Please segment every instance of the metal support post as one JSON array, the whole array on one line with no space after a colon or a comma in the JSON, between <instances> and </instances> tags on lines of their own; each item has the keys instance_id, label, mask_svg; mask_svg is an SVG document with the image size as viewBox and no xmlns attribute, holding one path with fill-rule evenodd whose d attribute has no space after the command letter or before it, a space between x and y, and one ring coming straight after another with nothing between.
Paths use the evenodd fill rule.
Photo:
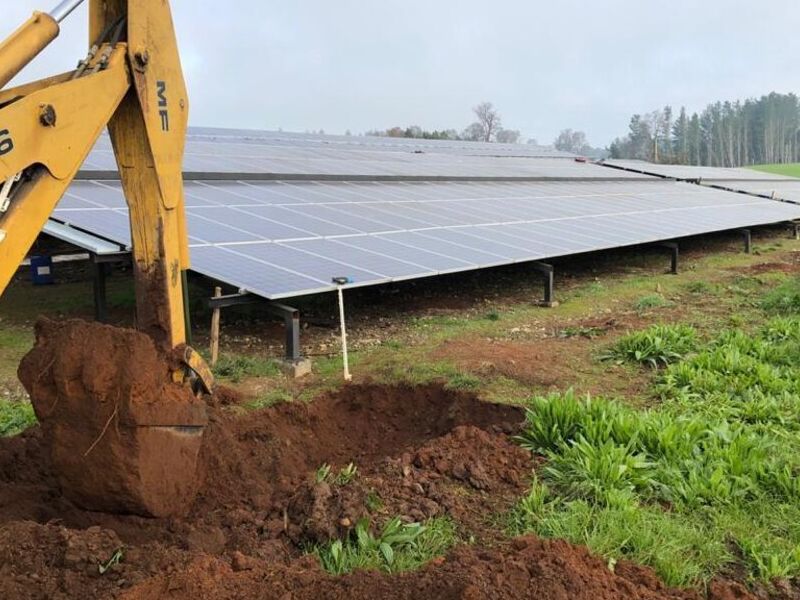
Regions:
<instances>
[{"instance_id":1,"label":"metal support post","mask_svg":"<svg viewBox=\"0 0 800 600\"><path fill-rule=\"evenodd\" d=\"M270 311L278 315L283 317L286 329L285 358L287 361L296 362L302 359L301 352L300 331L301 327L300 318L300 312L296 309L286 306L278 304L271 304Z\"/></svg>"},{"instance_id":2,"label":"metal support post","mask_svg":"<svg viewBox=\"0 0 800 600\"><path fill-rule=\"evenodd\" d=\"M752 235L750 229L743 229L741 230L744 240L745 253L750 254L752 253Z\"/></svg>"},{"instance_id":3,"label":"metal support post","mask_svg":"<svg viewBox=\"0 0 800 600\"><path fill-rule=\"evenodd\" d=\"M671 255L671 264L670 273L677 275L679 272L679 258L680 252L678 243L672 242L666 242L658 244L658 247L667 249Z\"/></svg>"},{"instance_id":4,"label":"metal support post","mask_svg":"<svg viewBox=\"0 0 800 600\"><path fill-rule=\"evenodd\" d=\"M539 304L542 306L551 308L558 306L558 302L554 298L554 267L550 264L538 262L534 262L532 265L533 269L539 272L543 275L544 283L544 291L543 295L544 299Z\"/></svg>"},{"instance_id":5,"label":"metal support post","mask_svg":"<svg viewBox=\"0 0 800 600\"><path fill-rule=\"evenodd\" d=\"M311 372L311 361L302 356L302 349L300 340L301 324L301 315L298 309L275 302L268 302L266 306L269 312L283 319L285 324L285 353L284 366L287 373L297 378L301 377ZM213 310L221 309L229 307L261 303L266 302L262 298L246 292L209 298L208 306Z\"/></svg>"},{"instance_id":6,"label":"metal support post","mask_svg":"<svg viewBox=\"0 0 800 600\"><path fill-rule=\"evenodd\" d=\"M269 303L268 308L274 314L280 316L284 319L286 333L284 371L293 378L300 378L311 373L312 368L312 364L310 360L302 356L302 351L300 339L301 324L300 319L300 311L296 309L282 304L274 303Z\"/></svg>"},{"instance_id":7,"label":"metal support post","mask_svg":"<svg viewBox=\"0 0 800 600\"><path fill-rule=\"evenodd\" d=\"M131 259L131 252L117 252L119 253L98 254L90 253L90 260L92 264L93 276L93 288L95 312L95 318L98 322L105 323L107 319L107 303L106 282L109 270L109 265L120 263L129 263Z\"/></svg>"}]
</instances>

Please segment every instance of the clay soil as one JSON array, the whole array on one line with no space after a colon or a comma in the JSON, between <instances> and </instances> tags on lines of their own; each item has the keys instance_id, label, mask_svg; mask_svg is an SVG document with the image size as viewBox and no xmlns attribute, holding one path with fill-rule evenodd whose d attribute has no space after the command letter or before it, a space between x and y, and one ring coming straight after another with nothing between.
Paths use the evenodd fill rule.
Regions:
<instances>
[{"instance_id":1,"label":"clay soil","mask_svg":"<svg viewBox=\"0 0 800 600\"><path fill-rule=\"evenodd\" d=\"M79 322L41 322L37 327L37 345L19 369L43 424L15 438L0 440L0 599L121 598L126 600L175 599L447 598L700 599L698 592L667 589L650 570L623 563L612 572L608 563L564 542L526 538L507 540L500 519L526 492L538 461L512 441L526 417L519 407L488 403L471 394L438 386L394 387L365 384L349 386L308 403L287 403L255 413L242 409L234 390L224 389L203 403L200 420L195 398L168 380L169 356L162 356L147 337L135 332ZM376 530L397 516L410 523L445 516L454 522L463 543L417 572L395 575L364 571L337 578L326 574L306 551L312 546L349 537L356 522L366 518ZM207 423L197 461L190 460L191 474L158 441L165 460L133 461L144 445L137 437L147 427L162 429ZM117 514L114 508L85 509L88 500L156 490L160 499L171 489L169 468L192 487L176 489L177 517L159 519ZM318 468L329 464L333 473L353 463L358 473L348 484L319 480ZM748 592L735 584L715 583L708 596L715 599L746 598ZM155 467L133 481L118 476L132 473L131 465L162 465L168 474L154 477ZM113 502L117 513L130 512L125 503ZM79 489L66 489L77 480Z\"/></svg>"},{"instance_id":2,"label":"clay soil","mask_svg":"<svg viewBox=\"0 0 800 600\"><path fill-rule=\"evenodd\" d=\"M606 562L564 542L527 538L505 541L495 520L525 493L535 461L510 440L525 416L518 408L486 403L472 395L432 386L413 388L365 385L349 387L308 404L292 403L250 414L230 406L236 400L228 392L222 404L210 399L210 420L200 458L200 491L184 518L159 520L82 511L62 496L40 428L0 442L0 599L121 598L126 600L187 599L438 598L701 599L698 593L666 589L649 570L621 562L612 573ZM313 543L348 535L351 525L365 516L377 527L398 514L409 522L449 515L465 539L474 538L416 572L396 575L364 571L338 578L326 574L302 549ZM346 487L317 482L315 472L324 462L336 469L353 462L359 473ZM748 598L742 587L722 583L713 585L710 598ZM380 498L380 509L369 503L367 497ZM110 565L104 575L99 572L100 565Z\"/></svg>"},{"instance_id":3,"label":"clay soil","mask_svg":"<svg viewBox=\"0 0 800 600\"><path fill-rule=\"evenodd\" d=\"M596 377L597 362L594 358L599 344L608 344L619 336L647 325L649 321L634 315L616 318L605 316L561 323L559 327L550 331L535 332L527 329L509 332L510 337L523 339L493 339L477 336L446 341L429 355L432 360L451 362L462 369L490 377L500 375L523 383L532 388L544 393L561 389L573 388L582 393L597 395L624 396L633 398L645 395L648 381L646 376L632 377L629 371L611 363L603 364L604 377Z\"/></svg>"},{"instance_id":4,"label":"clay soil","mask_svg":"<svg viewBox=\"0 0 800 600\"><path fill-rule=\"evenodd\" d=\"M196 466L207 418L205 403L194 396L189 388L171 381L170 364L175 362L171 355L158 350L152 338L141 332L77 320L59 321L40 319L36 325L36 345L19 366L19 378L29 393L64 494L78 505L93 510L156 516L182 514L196 493Z\"/></svg>"}]
</instances>

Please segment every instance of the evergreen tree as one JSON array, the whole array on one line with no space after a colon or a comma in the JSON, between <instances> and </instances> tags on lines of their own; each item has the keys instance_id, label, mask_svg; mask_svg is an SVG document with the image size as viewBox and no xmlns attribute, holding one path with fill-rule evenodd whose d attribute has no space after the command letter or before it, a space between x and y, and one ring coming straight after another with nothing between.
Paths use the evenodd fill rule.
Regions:
<instances>
[{"instance_id":1,"label":"evergreen tree","mask_svg":"<svg viewBox=\"0 0 800 600\"><path fill-rule=\"evenodd\" d=\"M800 100L796 94L779 94L774 92L758 99L718 102L708 105L704 110L689 117L684 107L673 124L673 111L669 105L644 117L639 114L632 116L627 137L616 139L609 147L613 157L632 158L686 164L731 167L754 164L800 162Z\"/></svg>"}]
</instances>

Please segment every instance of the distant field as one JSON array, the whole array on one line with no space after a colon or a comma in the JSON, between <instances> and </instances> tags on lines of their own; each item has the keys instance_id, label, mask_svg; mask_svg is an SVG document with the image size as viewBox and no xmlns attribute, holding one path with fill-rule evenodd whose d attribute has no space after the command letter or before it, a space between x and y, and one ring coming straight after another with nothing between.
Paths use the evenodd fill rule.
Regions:
<instances>
[{"instance_id":1,"label":"distant field","mask_svg":"<svg viewBox=\"0 0 800 600\"><path fill-rule=\"evenodd\" d=\"M800 163L793 163L789 164L776 164L758 165L751 167L752 169L775 174L800 178Z\"/></svg>"}]
</instances>

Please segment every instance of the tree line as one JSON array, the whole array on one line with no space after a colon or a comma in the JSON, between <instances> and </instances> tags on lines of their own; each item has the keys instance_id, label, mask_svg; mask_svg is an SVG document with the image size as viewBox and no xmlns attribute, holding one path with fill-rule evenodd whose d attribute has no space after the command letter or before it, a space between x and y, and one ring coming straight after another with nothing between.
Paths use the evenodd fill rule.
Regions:
<instances>
[{"instance_id":1,"label":"tree line","mask_svg":"<svg viewBox=\"0 0 800 600\"><path fill-rule=\"evenodd\" d=\"M416 125L405 127L393 127L389 129L368 131L365 135L372 136L441 140L458 140L505 143L518 143L521 139L521 132L517 130L504 128L502 124L502 118L499 112L491 102L483 102L473 108L474 122L460 132L454 129L448 129L428 131Z\"/></svg>"},{"instance_id":2,"label":"tree line","mask_svg":"<svg viewBox=\"0 0 800 600\"><path fill-rule=\"evenodd\" d=\"M522 139L520 131L503 127L501 115L491 102L483 102L473 108L474 122L460 132L454 129L427 130L415 125L404 127L393 127L389 129L368 131L365 135L401 138L440 140L456 140L507 143L511 144L520 143ZM593 158L608 158L608 149L591 147L584 132L565 128L554 141L553 145L556 149ZM537 139L527 139L527 144L538 145Z\"/></svg>"},{"instance_id":3,"label":"tree line","mask_svg":"<svg viewBox=\"0 0 800 600\"><path fill-rule=\"evenodd\" d=\"M775 92L757 99L732 102L728 101L709 104L702 112L689 115L684 107L675 115L671 106L645 114L632 115L627 135L612 142L608 150L612 158L647 160L653 162L704 166L731 167L760 164L800 162L800 101L795 94L780 94Z\"/></svg>"}]
</instances>

